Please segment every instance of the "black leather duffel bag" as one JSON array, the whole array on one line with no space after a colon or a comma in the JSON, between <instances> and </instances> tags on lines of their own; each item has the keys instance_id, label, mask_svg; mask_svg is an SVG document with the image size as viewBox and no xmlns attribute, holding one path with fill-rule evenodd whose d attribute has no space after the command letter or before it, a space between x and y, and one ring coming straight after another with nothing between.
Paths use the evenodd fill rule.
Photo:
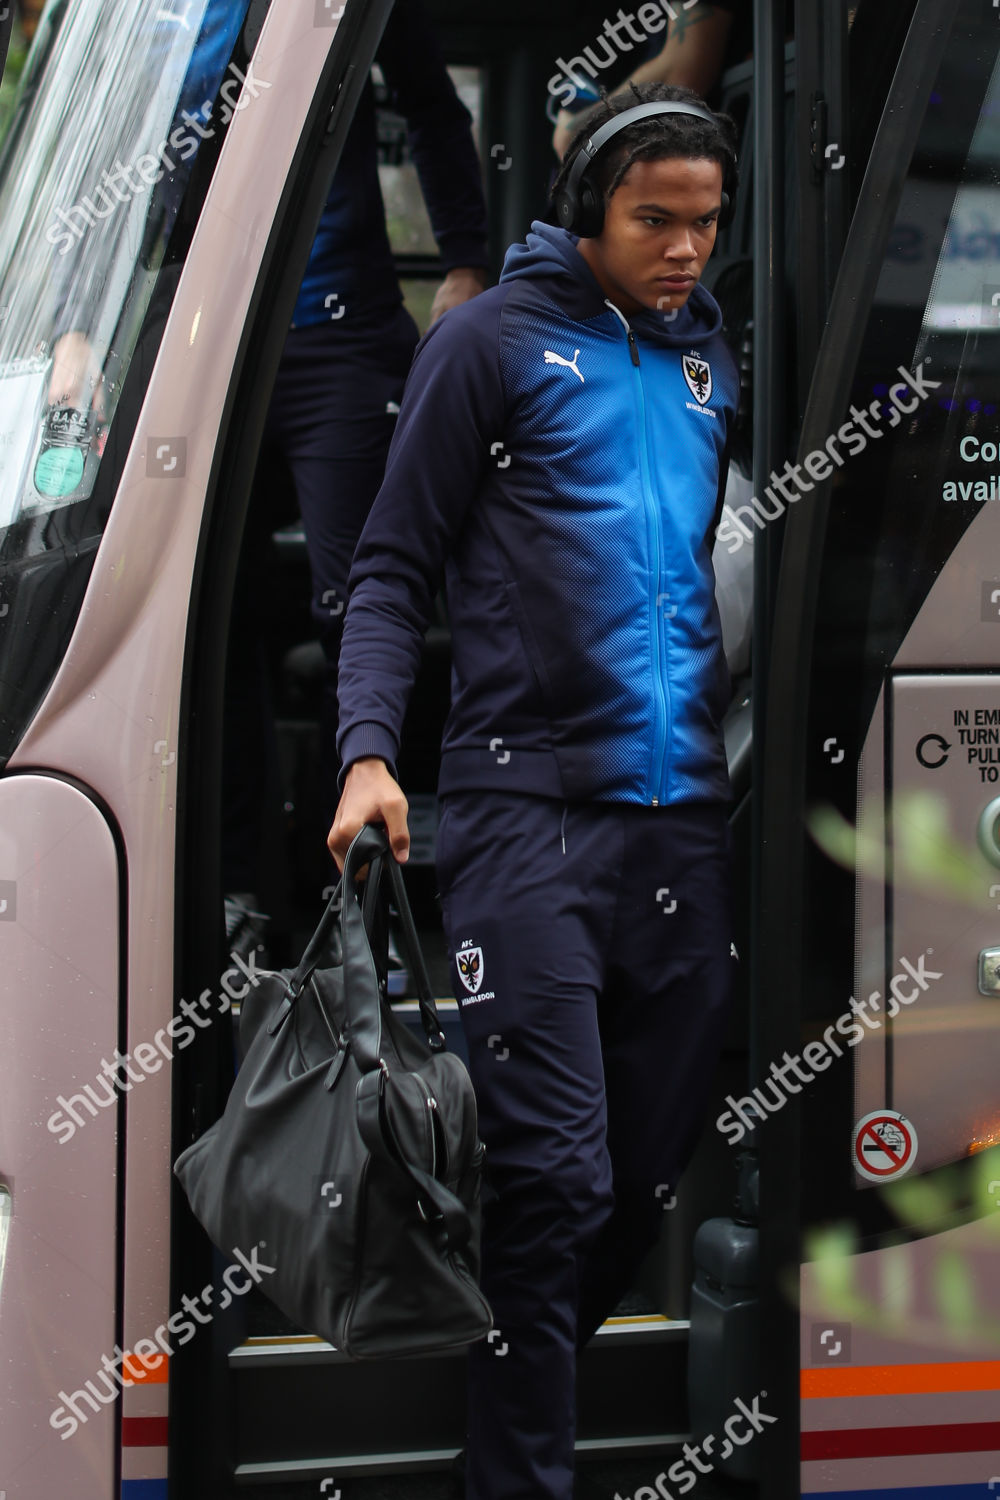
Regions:
<instances>
[{"instance_id":1,"label":"black leather duffel bag","mask_svg":"<svg viewBox=\"0 0 1000 1500\"><path fill-rule=\"evenodd\" d=\"M485 1336L492 1326L490 1309L478 1286L481 1175L485 1150L478 1138L475 1096L466 1068L446 1047L400 873L383 829L367 824L350 846L342 879L296 971L266 974L243 1000L239 1040L243 1060L223 1115L174 1165L194 1212L216 1245L227 1252L264 1246L260 1256L270 1269L259 1286L290 1319L357 1359L414 1355L462 1346ZM369 910L387 871L419 997L426 1044L391 1011L378 976L355 883L356 873L370 862L364 906ZM337 968L315 968L339 919L343 960Z\"/></svg>"}]
</instances>

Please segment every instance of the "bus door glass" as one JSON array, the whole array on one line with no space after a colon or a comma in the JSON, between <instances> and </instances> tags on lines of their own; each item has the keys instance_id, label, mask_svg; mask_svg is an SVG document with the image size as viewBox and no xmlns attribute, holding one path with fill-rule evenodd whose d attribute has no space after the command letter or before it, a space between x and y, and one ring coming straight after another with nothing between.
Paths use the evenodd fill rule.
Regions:
<instances>
[{"instance_id":1,"label":"bus door glass","mask_svg":"<svg viewBox=\"0 0 1000 1500\"><path fill-rule=\"evenodd\" d=\"M247 60L238 42L247 11L247 0L193 0L185 6L154 9L141 0L102 5L99 0L52 0L43 15L13 101L0 116L0 597L0 757L9 756L58 664L73 626L190 238L245 76ZM46 611L49 629L26 628L38 609Z\"/></svg>"}]
</instances>

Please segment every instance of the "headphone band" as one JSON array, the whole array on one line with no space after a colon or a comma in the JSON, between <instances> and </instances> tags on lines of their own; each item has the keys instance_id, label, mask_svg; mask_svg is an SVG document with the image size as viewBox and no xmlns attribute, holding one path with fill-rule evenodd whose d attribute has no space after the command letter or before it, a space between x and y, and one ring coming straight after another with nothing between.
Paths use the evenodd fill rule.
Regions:
<instances>
[{"instance_id":1,"label":"headphone band","mask_svg":"<svg viewBox=\"0 0 1000 1500\"><path fill-rule=\"evenodd\" d=\"M647 118L659 115L682 114L698 117L712 124L716 124L715 116L706 108L697 105L663 101L644 104L624 111L600 127L581 147L571 169L565 191L570 197L577 198L583 177L605 145L620 131ZM733 156L730 148L726 145L727 154Z\"/></svg>"}]
</instances>

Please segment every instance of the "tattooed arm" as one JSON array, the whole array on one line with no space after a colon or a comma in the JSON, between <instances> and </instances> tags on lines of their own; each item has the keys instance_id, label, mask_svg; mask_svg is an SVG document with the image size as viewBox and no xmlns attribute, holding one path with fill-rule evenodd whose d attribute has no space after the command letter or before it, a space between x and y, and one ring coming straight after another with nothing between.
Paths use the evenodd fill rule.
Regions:
<instances>
[{"instance_id":1,"label":"tattooed arm","mask_svg":"<svg viewBox=\"0 0 1000 1500\"><path fill-rule=\"evenodd\" d=\"M613 97L623 92L632 83L659 82L685 86L704 96L712 90L722 70L726 49L734 19L732 1L722 4L701 0L685 8L682 0L674 0L675 17L668 21L666 43L658 54L636 68L613 92ZM583 122L583 116L560 110L553 138L553 148L561 160L572 138Z\"/></svg>"}]
</instances>

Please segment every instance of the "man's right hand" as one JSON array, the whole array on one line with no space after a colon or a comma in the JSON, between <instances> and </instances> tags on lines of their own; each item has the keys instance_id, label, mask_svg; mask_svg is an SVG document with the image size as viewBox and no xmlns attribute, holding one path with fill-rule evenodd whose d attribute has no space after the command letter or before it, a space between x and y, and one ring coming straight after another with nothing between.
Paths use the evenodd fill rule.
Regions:
<instances>
[{"instance_id":1,"label":"man's right hand","mask_svg":"<svg viewBox=\"0 0 1000 1500\"><path fill-rule=\"evenodd\" d=\"M345 778L343 791L327 842L339 870L343 871L347 852L354 838L366 823L384 823L393 855L399 863L405 863L408 857L410 842L407 821L408 803L400 787L381 758L367 757L352 763Z\"/></svg>"}]
</instances>

